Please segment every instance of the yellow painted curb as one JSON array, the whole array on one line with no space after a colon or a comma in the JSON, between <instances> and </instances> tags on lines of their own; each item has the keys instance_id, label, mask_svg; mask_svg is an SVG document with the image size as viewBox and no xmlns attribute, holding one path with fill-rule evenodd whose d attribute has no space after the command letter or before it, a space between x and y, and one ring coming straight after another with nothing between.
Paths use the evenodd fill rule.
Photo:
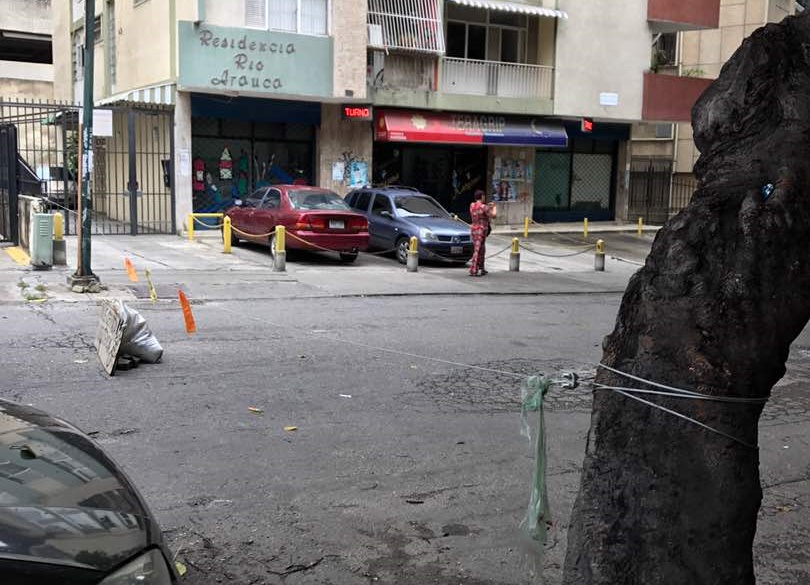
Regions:
<instances>
[{"instance_id":1,"label":"yellow painted curb","mask_svg":"<svg viewBox=\"0 0 810 585\"><path fill-rule=\"evenodd\" d=\"M8 248L3 248L6 252L17 264L26 266L30 264L30 256L22 248L18 247L10 247Z\"/></svg>"}]
</instances>

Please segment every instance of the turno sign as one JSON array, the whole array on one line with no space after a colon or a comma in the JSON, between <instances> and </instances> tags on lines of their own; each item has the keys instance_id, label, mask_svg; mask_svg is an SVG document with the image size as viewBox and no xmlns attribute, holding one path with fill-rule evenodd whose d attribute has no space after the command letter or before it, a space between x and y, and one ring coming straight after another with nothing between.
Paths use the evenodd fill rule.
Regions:
<instances>
[{"instance_id":1,"label":"turno sign","mask_svg":"<svg viewBox=\"0 0 810 585\"><path fill-rule=\"evenodd\" d=\"M187 21L180 21L178 40L180 57L178 87L182 90L220 91L224 93L255 94L278 94L332 97L333 46L331 38L272 31L202 25L197 26Z\"/></svg>"}]
</instances>

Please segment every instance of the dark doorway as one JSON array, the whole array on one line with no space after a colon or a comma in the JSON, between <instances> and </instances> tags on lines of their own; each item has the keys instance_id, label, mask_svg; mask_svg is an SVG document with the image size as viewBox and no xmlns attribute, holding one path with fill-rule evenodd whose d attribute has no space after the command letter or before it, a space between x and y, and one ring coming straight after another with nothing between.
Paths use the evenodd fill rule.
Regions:
<instances>
[{"instance_id":1,"label":"dark doorway","mask_svg":"<svg viewBox=\"0 0 810 585\"><path fill-rule=\"evenodd\" d=\"M407 144L376 143L374 151L374 172L373 181L375 185L400 185L412 187L435 198L449 211L463 217L469 216L469 206L472 201L475 190L485 188L487 161L487 151L485 147L439 146Z\"/></svg>"}]
</instances>

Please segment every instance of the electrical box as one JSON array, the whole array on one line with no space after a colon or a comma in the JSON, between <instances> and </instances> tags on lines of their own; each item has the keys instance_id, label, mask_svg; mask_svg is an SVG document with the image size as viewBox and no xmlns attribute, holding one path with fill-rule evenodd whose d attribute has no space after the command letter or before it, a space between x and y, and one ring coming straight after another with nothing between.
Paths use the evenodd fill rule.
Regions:
<instances>
[{"instance_id":1,"label":"electrical box","mask_svg":"<svg viewBox=\"0 0 810 585\"><path fill-rule=\"evenodd\" d=\"M53 264L53 215L44 213L34 213L32 216L32 223L29 236L30 242L31 264L34 269L46 270L51 268Z\"/></svg>"}]
</instances>

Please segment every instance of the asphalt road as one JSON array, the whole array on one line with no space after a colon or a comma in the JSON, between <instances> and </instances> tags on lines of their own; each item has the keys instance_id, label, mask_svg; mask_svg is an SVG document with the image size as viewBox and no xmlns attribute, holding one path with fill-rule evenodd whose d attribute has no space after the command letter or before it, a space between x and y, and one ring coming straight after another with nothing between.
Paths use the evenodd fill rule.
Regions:
<instances>
[{"instance_id":1,"label":"asphalt road","mask_svg":"<svg viewBox=\"0 0 810 585\"><path fill-rule=\"evenodd\" d=\"M90 304L7 305L0 308L1 396L34 404L98 433L96 438L132 476L158 517L179 560L189 568L185 583L280 583L514 584L559 582L567 518L577 487L590 406L588 390L552 391L547 408L550 496L555 523L549 544L542 552L530 544L518 527L529 500L533 459L528 441L520 435L520 385L526 374L576 371L587 378L601 356L600 339L612 329L620 295L579 295L353 298L209 302L194 306L199 332L189 337L176 304L137 305L164 347L165 360L108 378L99 368L92 345L98 313ZM755 554L760 585L791 585L810 582L810 428L810 338L803 336L793 349L788 373L763 415L761 431L764 502ZM685 425L684 433L704 432Z\"/></svg>"}]
</instances>

